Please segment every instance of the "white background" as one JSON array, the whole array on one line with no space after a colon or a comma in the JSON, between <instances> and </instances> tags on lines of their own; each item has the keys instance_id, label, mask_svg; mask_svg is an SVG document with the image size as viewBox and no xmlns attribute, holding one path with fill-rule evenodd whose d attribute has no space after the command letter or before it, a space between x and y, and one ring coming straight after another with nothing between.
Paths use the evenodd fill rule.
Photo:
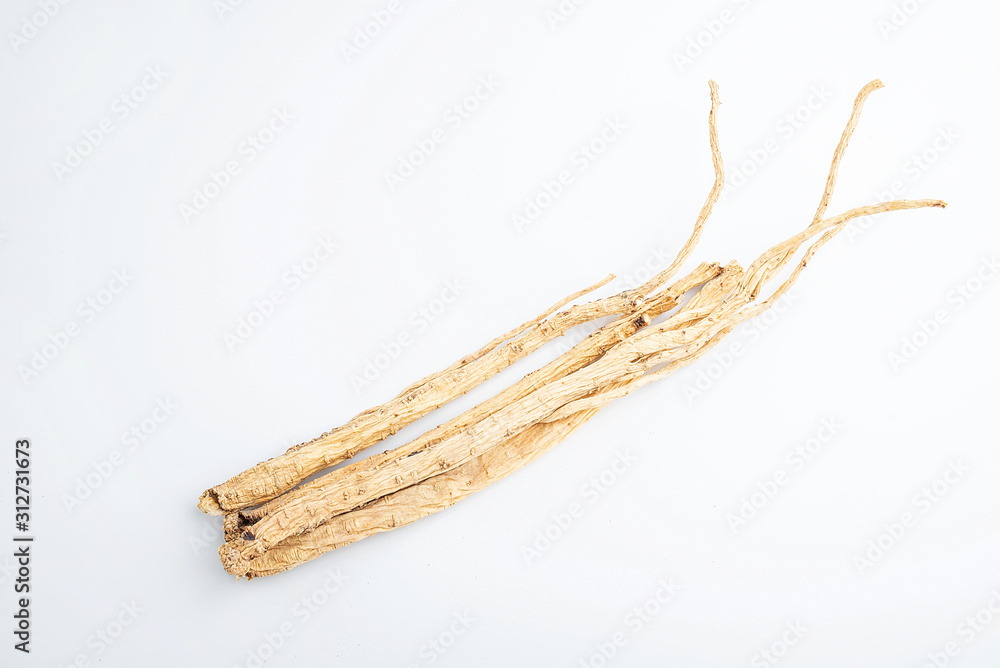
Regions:
<instances>
[{"instance_id":1,"label":"white background","mask_svg":"<svg viewBox=\"0 0 1000 668\"><path fill-rule=\"evenodd\" d=\"M584 2L564 21L552 22L558 1L487 3L402 0L393 19L349 59L343 50L385 2L245 2L227 12L208 2L71 2L46 21L35 0L4 3L0 60L2 354L3 539L13 537L13 448L17 437L32 443L32 653L12 650L13 559L1 559L4 666L248 666L263 651L270 666L597 666L615 633L626 640L608 666L920 666L955 642L948 666L993 666L1000 656L1000 561L997 408L997 283L988 262L1000 248L995 206L997 5L989 2L907 2L892 31L893 2ZM950 208L888 214L826 246L805 271L785 312L738 331L700 363L612 405L540 461L443 513L337 551L287 573L247 583L234 581L217 562L221 522L194 507L202 489L345 421L608 273L640 279L680 247L712 182L707 136L708 78L721 85L720 136L730 179L754 172L719 205L692 260L749 261L809 223L854 95L875 76L887 84L868 101L829 213L873 202L896 180L907 198L944 198ZM392 447L485 397L557 352L552 347L377 448ZM574 182L524 230L511 218L563 168ZM384 176L440 126L447 139L394 191ZM224 337L276 288L286 299L232 352ZM406 332L413 341L360 392L350 382L387 342ZM282 278L327 236L340 248L296 289ZM789 478L736 532L727 517L780 470ZM242 168L197 216L180 212L231 159ZM573 156L612 119L627 127L581 172ZM825 417L842 425L809 462L796 469L785 456L817 434ZM584 512L530 563L524 552L575 502ZM449 279L463 286L457 299L420 332L410 316L433 304ZM915 521L867 568L856 561L906 511ZM294 116L251 161L240 144L267 127L276 108ZM622 452L636 460L596 499L583 488ZM449 109L477 91L482 76L498 85L459 126L445 121ZM671 579L681 589L641 626L628 615ZM113 129L68 173L56 168L104 119ZM914 497L943 476L953 461L968 470L927 509ZM133 450L122 435L149 422L159 399L179 406ZM23 370L71 322L80 330L36 375ZM890 359L940 309L945 320L901 366ZM347 579L306 619L301 604L332 575ZM95 315L84 308L123 270L133 278ZM148 67L163 71L125 117L117 101L141 85ZM745 161L771 138L776 148L758 169ZM284 624L293 632L271 653L266 639ZM110 645L99 640L119 619L130 622ZM704 46L688 64L675 58L699 38ZM121 455L106 479L96 474L116 449ZM985 608L980 632L959 625ZM744 344L733 360L722 360L732 341ZM761 652L785 653L774 665Z\"/></svg>"}]
</instances>

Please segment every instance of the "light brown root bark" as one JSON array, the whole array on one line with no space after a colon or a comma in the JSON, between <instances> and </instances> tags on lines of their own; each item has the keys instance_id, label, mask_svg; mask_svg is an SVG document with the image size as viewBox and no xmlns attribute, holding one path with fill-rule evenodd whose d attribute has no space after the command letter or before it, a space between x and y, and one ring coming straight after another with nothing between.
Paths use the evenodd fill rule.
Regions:
<instances>
[{"instance_id":1,"label":"light brown root bark","mask_svg":"<svg viewBox=\"0 0 1000 668\"><path fill-rule=\"evenodd\" d=\"M709 136L716 179L690 235L672 265L639 288L555 313L566 301L441 372L420 380L384 406L361 413L351 423L206 491L200 504L206 512L227 513L220 556L228 572L250 578L276 573L370 535L401 526L445 508L527 464L567 436L606 405L697 360L743 322L767 310L793 285L816 252L855 218L906 209L946 206L938 200L901 200L854 208L838 216L825 217L841 163L867 97L882 84L874 80L860 92L836 149L818 209L806 228L768 249L744 269L737 265L702 264L666 289L662 289L689 257L721 191L724 175L717 130L718 88L710 82ZM344 459L463 393L577 325L606 316L618 316L566 353L459 416L392 451L373 456L300 485L305 478ZM758 300L761 291L787 269L789 274L766 298ZM685 304L684 293L697 289Z\"/></svg>"}]
</instances>

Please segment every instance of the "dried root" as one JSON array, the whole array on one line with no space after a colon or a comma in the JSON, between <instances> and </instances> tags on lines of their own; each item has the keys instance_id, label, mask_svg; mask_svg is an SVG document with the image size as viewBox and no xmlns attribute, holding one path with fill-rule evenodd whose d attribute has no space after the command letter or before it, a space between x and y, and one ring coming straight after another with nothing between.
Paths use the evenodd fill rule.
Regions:
<instances>
[{"instance_id":1,"label":"dried root","mask_svg":"<svg viewBox=\"0 0 1000 668\"><path fill-rule=\"evenodd\" d=\"M825 217L841 162L868 95L883 85L873 80L857 95L852 114L836 149L820 204L808 227L764 252L744 270L739 264L704 263L666 287L691 254L723 187L724 172L717 134L718 87L710 81L709 138L716 178L691 234L672 264L639 288L559 310L610 281L610 277L563 300L543 314L505 334L446 369L411 385L389 402L359 414L347 424L258 465L205 492L198 505L207 513L226 514L221 558L226 571L249 579L277 573L370 535L404 525L445 508L529 463L581 426L608 403L697 360L743 321L764 312L795 283L811 257L852 219L897 210L946 206L938 200L899 200L855 208L836 216ZM476 386L575 326L611 316L615 318L558 358L457 417L395 449L330 472L302 485L305 479L351 457ZM788 275L765 299L757 299L768 284L790 267Z\"/></svg>"}]
</instances>

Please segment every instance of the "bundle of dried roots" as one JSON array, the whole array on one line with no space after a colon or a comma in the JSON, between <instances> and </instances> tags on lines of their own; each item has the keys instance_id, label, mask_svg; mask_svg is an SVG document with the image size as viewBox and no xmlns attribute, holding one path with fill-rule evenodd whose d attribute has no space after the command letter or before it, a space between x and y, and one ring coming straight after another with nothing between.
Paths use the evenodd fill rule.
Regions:
<instances>
[{"instance_id":1,"label":"bundle of dried roots","mask_svg":"<svg viewBox=\"0 0 1000 668\"><path fill-rule=\"evenodd\" d=\"M742 322L767 310L795 282L811 257L852 219L895 210L946 206L938 200L898 200L855 208L835 216L825 216L841 161L868 95L883 85L876 79L861 90L835 153L818 209L807 228L766 251L744 269L738 264L702 263L678 280L673 277L688 259L723 188L724 172L717 135L718 88L710 81L709 137L715 173L715 182L690 235L672 264L640 287L586 303L574 302L612 280L613 276L564 299L543 314L506 333L442 371L416 382L387 403L362 412L344 425L259 464L204 492L198 506L206 513L225 516L221 558L227 572L250 579L282 572L320 555L376 533L399 527L441 510L524 466L576 430L608 403L697 360ZM570 350L466 412L399 447L334 470L305 483L306 479L355 455L466 392L576 326L598 320L607 322ZM787 276L762 300L759 294L779 273L788 268Z\"/></svg>"}]
</instances>

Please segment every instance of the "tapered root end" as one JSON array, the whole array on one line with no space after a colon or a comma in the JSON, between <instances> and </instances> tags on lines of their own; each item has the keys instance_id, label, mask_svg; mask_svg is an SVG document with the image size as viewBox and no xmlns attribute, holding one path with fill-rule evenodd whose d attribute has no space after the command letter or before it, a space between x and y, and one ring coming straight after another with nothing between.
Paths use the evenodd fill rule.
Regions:
<instances>
[{"instance_id":1,"label":"tapered root end","mask_svg":"<svg viewBox=\"0 0 1000 668\"><path fill-rule=\"evenodd\" d=\"M932 199L921 199L919 200L901 200L905 205L899 208L939 208L943 209L948 206L945 201Z\"/></svg>"},{"instance_id":2,"label":"tapered root end","mask_svg":"<svg viewBox=\"0 0 1000 668\"><path fill-rule=\"evenodd\" d=\"M223 515L224 511L219 502L218 497L215 491L208 489L200 496L198 504L199 509L203 512L210 515Z\"/></svg>"},{"instance_id":3,"label":"tapered root end","mask_svg":"<svg viewBox=\"0 0 1000 668\"><path fill-rule=\"evenodd\" d=\"M250 562L243 557L239 549L228 543L221 545L219 551L220 559L226 571L231 574L237 576L237 578L247 576L250 570Z\"/></svg>"}]
</instances>

